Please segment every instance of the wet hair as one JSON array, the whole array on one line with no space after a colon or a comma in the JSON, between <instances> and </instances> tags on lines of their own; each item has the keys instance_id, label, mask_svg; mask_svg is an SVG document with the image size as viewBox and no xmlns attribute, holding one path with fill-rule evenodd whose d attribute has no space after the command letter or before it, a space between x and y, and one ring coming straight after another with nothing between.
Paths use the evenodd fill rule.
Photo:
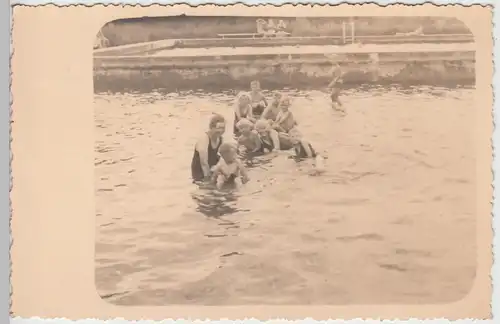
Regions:
<instances>
[{"instance_id":1,"label":"wet hair","mask_svg":"<svg viewBox=\"0 0 500 324\"><path fill-rule=\"evenodd\" d=\"M238 94L236 98L236 104L239 104L242 98L246 97L248 101L251 101L251 95L247 92L242 92L238 93Z\"/></svg>"},{"instance_id":2,"label":"wet hair","mask_svg":"<svg viewBox=\"0 0 500 324\"><path fill-rule=\"evenodd\" d=\"M285 95L283 95L280 100L279 103L280 108L283 104L285 104L289 107L291 105L291 101L290 97L289 97Z\"/></svg>"},{"instance_id":3,"label":"wet hair","mask_svg":"<svg viewBox=\"0 0 500 324\"><path fill-rule=\"evenodd\" d=\"M298 128L297 127L293 127L288 133L289 136L296 136L300 138L302 137L302 135Z\"/></svg>"},{"instance_id":4,"label":"wet hair","mask_svg":"<svg viewBox=\"0 0 500 324\"><path fill-rule=\"evenodd\" d=\"M216 127L218 123L225 123L225 119L222 115L218 114L213 114L210 119L209 126L210 129L212 129Z\"/></svg>"},{"instance_id":5,"label":"wet hair","mask_svg":"<svg viewBox=\"0 0 500 324\"><path fill-rule=\"evenodd\" d=\"M258 120L255 124L255 129L263 129L263 130L268 128L269 126L269 122L265 120Z\"/></svg>"},{"instance_id":6,"label":"wet hair","mask_svg":"<svg viewBox=\"0 0 500 324\"><path fill-rule=\"evenodd\" d=\"M234 144L225 142L226 143L221 144L219 148L219 153L222 154L228 153L233 150L236 150L236 148Z\"/></svg>"},{"instance_id":7,"label":"wet hair","mask_svg":"<svg viewBox=\"0 0 500 324\"><path fill-rule=\"evenodd\" d=\"M254 127L253 126L253 123L247 119L245 118L240 119L237 123L236 126L239 130L242 126L246 126L250 128Z\"/></svg>"}]
</instances>

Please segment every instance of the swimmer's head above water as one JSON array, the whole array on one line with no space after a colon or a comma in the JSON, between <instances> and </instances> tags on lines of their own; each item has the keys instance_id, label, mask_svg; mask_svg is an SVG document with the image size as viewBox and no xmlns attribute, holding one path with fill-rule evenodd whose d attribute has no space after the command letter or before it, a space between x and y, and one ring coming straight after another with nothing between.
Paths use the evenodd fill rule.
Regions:
<instances>
[{"instance_id":1,"label":"swimmer's head above water","mask_svg":"<svg viewBox=\"0 0 500 324\"><path fill-rule=\"evenodd\" d=\"M224 143L220 146L219 151L219 153L226 163L231 163L235 161L237 157L237 150L234 144L230 143Z\"/></svg>"},{"instance_id":2,"label":"swimmer's head above water","mask_svg":"<svg viewBox=\"0 0 500 324\"><path fill-rule=\"evenodd\" d=\"M280 109L285 112L288 111L291 104L291 99L287 96L282 96L281 101L280 99L279 105Z\"/></svg>"},{"instance_id":3,"label":"swimmer's head above water","mask_svg":"<svg viewBox=\"0 0 500 324\"><path fill-rule=\"evenodd\" d=\"M260 135L266 135L269 129L271 128L270 125L269 121L263 120L258 120L255 124L255 129L259 134Z\"/></svg>"},{"instance_id":4,"label":"swimmer's head above water","mask_svg":"<svg viewBox=\"0 0 500 324\"><path fill-rule=\"evenodd\" d=\"M299 144L302 139L302 135L298 129L296 128L292 128L289 132L288 134L291 142L294 146L295 145Z\"/></svg>"},{"instance_id":5,"label":"swimmer's head above water","mask_svg":"<svg viewBox=\"0 0 500 324\"><path fill-rule=\"evenodd\" d=\"M260 90L260 82L256 80L255 80L250 83L251 92L252 91L256 92Z\"/></svg>"},{"instance_id":6,"label":"swimmer's head above water","mask_svg":"<svg viewBox=\"0 0 500 324\"><path fill-rule=\"evenodd\" d=\"M224 134L226 126L225 118L222 115L218 114L213 114L210 120L209 125L209 133L212 135L217 136L221 136Z\"/></svg>"},{"instance_id":7,"label":"swimmer's head above water","mask_svg":"<svg viewBox=\"0 0 500 324\"><path fill-rule=\"evenodd\" d=\"M241 107L248 105L251 103L251 98L249 93L245 92L240 92L237 96L236 100L237 104Z\"/></svg>"},{"instance_id":8,"label":"swimmer's head above water","mask_svg":"<svg viewBox=\"0 0 500 324\"><path fill-rule=\"evenodd\" d=\"M243 135L248 135L252 130L254 126L252 122L245 118L241 118L237 123L236 126L239 132Z\"/></svg>"}]
</instances>

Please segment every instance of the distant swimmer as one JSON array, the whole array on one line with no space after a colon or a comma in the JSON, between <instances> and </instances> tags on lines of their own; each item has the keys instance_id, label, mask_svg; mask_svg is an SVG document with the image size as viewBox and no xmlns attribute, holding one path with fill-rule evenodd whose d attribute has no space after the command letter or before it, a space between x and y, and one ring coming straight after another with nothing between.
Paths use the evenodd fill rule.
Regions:
<instances>
[{"instance_id":1,"label":"distant swimmer","mask_svg":"<svg viewBox=\"0 0 500 324\"><path fill-rule=\"evenodd\" d=\"M249 93L251 100L252 110L254 117L258 118L262 115L264 111L267 106L267 102L263 93L262 92L260 82L256 80L255 80L251 82L250 87L251 88Z\"/></svg>"},{"instance_id":2,"label":"distant swimmer","mask_svg":"<svg viewBox=\"0 0 500 324\"><path fill-rule=\"evenodd\" d=\"M222 144L224 134L226 126L225 118L215 113L210 119L208 131L199 139L195 146L194 153L192 159L191 166L192 178L194 182L202 181L209 178L211 173L211 168L219 162L219 157L218 152L219 148Z\"/></svg>"},{"instance_id":3,"label":"distant swimmer","mask_svg":"<svg viewBox=\"0 0 500 324\"><path fill-rule=\"evenodd\" d=\"M244 118L252 122L255 122L255 118L254 118L251 98L249 93L245 92L240 92L237 97L234 108L235 113L233 129L233 133L237 136L239 136L239 132L236 126L240 119Z\"/></svg>"},{"instance_id":4,"label":"distant swimmer","mask_svg":"<svg viewBox=\"0 0 500 324\"><path fill-rule=\"evenodd\" d=\"M243 164L237 157L237 150L234 144L228 143L223 143L219 149L220 159L217 164L213 167L212 172L212 179L216 184L217 188L220 189L225 185L235 185L238 187L245 183L249 181L248 173Z\"/></svg>"},{"instance_id":5,"label":"distant swimmer","mask_svg":"<svg viewBox=\"0 0 500 324\"><path fill-rule=\"evenodd\" d=\"M315 149L310 142L305 139L297 128L295 128L290 131L289 135L294 148L295 154L294 158L299 161L301 160L310 159L314 160L314 169L310 171L310 175L318 175L324 172L324 159Z\"/></svg>"},{"instance_id":6,"label":"distant swimmer","mask_svg":"<svg viewBox=\"0 0 500 324\"><path fill-rule=\"evenodd\" d=\"M343 83L343 73L339 64L335 63L332 69L333 78L331 82L329 83L327 87L330 93L330 98L332 102L332 107L333 109L346 113L342 103L339 98L341 90Z\"/></svg>"}]
</instances>

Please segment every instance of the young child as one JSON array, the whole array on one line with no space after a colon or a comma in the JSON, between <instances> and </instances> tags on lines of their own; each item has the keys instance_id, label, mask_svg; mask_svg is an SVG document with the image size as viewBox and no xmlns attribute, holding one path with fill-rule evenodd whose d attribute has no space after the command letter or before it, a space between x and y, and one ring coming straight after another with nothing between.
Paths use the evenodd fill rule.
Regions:
<instances>
[{"instance_id":1,"label":"young child","mask_svg":"<svg viewBox=\"0 0 500 324\"><path fill-rule=\"evenodd\" d=\"M256 121L253 115L253 109L251 103L251 98L249 93L244 92L240 92L237 97L234 108L235 112L233 131L234 135L239 136L238 129L236 125L242 118L244 118L252 122L252 123Z\"/></svg>"},{"instance_id":2,"label":"young child","mask_svg":"<svg viewBox=\"0 0 500 324\"><path fill-rule=\"evenodd\" d=\"M276 130L272 129L268 121L262 119L257 121L254 127L259 137L261 143L260 146L261 146L260 151L264 153L270 152L274 150L280 150L280 136Z\"/></svg>"},{"instance_id":3,"label":"young child","mask_svg":"<svg viewBox=\"0 0 500 324\"><path fill-rule=\"evenodd\" d=\"M238 145L243 147L247 154L257 153L261 151L261 143L258 133L253 129L254 125L248 120L243 118L238 122L236 126L240 135L237 140Z\"/></svg>"},{"instance_id":4,"label":"young child","mask_svg":"<svg viewBox=\"0 0 500 324\"><path fill-rule=\"evenodd\" d=\"M333 77L332 81L329 83L327 87L330 92L330 97L332 102L332 106L335 110L339 110L340 111L345 112L342 103L339 98L341 90L341 86L343 82L342 77L343 74L339 64L335 63L332 69Z\"/></svg>"},{"instance_id":5,"label":"young child","mask_svg":"<svg viewBox=\"0 0 500 324\"><path fill-rule=\"evenodd\" d=\"M283 94L279 92L274 93L274 94L272 102L264 109L264 111L261 116L261 119L273 121L274 122L280 110L279 104L283 96Z\"/></svg>"},{"instance_id":6,"label":"young child","mask_svg":"<svg viewBox=\"0 0 500 324\"><path fill-rule=\"evenodd\" d=\"M284 96L279 103L280 111L277 116L276 119L272 125L272 128L279 132L287 133L297 125L297 123L292 113L289 109L291 102L288 96Z\"/></svg>"},{"instance_id":7,"label":"young child","mask_svg":"<svg viewBox=\"0 0 500 324\"><path fill-rule=\"evenodd\" d=\"M213 167L212 174L213 180L216 184L217 189L221 189L225 185L230 184L234 184L238 187L245 183L249 181L249 177L245 168L237 156L237 150L234 144L228 143L223 143L219 149L219 153L221 158L217 164Z\"/></svg>"},{"instance_id":8,"label":"young child","mask_svg":"<svg viewBox=\"0 0 500 324\"><path fill-rule=\"evenodd\" d=\"M260 83L259 81L252 81L250 85L251 90L249 94L250 94L251 102L252 107L254 116L258 118L262 115L264 111L267 106L267 102L261 90Z\"/></svg>"},{"instance_id":9,"label":"young child","mask_svg":"<svg viewBox=\"0 0 500 324\"><path fill-rule=\"evenodd\" d=\"M314 159L314 169L309 173L312 175L317 175L324 172L324 160L322 156L314 149L310 142L304 139L302 135L296 127L290 131L289 136L294 148L295 154L294 158L299 161L306 159Z\"/></svg>"}]
</instances>

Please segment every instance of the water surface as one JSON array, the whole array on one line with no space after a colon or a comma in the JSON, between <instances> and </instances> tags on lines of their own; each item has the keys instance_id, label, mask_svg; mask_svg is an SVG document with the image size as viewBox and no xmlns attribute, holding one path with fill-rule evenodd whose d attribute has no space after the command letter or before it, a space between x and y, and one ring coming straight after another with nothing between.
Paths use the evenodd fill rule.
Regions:
<instances>
[{"instance_id":1,"label":"water surface","mask_svg":"<svg viewBox=\"0 0 500 324\"><path fill-rule=\"evenodd\" d=\"M412 88L373 88L347 91L342 98L349 113L344 117L330 109L327 95L321 92L287 90L294 99L292 109L305 136L321 151L327 154L327 173L320 177L308 176L309 164L297 164L285 154L253 160L249 165L251 181L239 191L221 192L192 185L190 179L190 162L196 138L205 130L210 114L215 111L228 117L228 136L232 125L232 93L195 93L99 94L95 98L96 268L96 288L104 300L121 305L203 304L208 305L251 304L324 304L441 303L461 299L468 293L475 275L475 204L474 91L470 89L449 89L430 87Z\"/></svg>"}]
</instances>

